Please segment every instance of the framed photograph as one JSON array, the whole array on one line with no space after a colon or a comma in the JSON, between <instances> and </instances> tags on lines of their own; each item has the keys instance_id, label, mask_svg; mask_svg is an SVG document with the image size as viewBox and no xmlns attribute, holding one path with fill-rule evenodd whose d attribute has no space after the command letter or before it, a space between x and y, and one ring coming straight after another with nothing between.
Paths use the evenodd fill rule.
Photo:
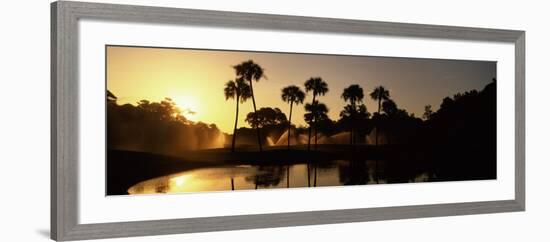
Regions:
<instances>
[{"instance_id":1,"label":"framed photograph","mask_svg":"<svg viewBox=\"0 0 550 242\"><path fill-rule=\"evenodd\" d=\"M321 224L519 211L525 211L525 31L382 22L106 4L60 1L52 3L52 80L51 237L55 240L75 240Z\"/></svg>"}]
</instances>

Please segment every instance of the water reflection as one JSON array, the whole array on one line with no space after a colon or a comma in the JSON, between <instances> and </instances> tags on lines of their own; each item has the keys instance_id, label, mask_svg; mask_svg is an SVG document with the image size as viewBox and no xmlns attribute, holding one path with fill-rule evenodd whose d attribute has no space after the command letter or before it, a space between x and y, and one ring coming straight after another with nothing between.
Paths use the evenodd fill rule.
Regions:
<instances>
[{"instance_id":1,"label":"water reflection","mask_svg":"<svg viewBox=\"0 0 550 242\"><path fill-rule=\"evenodd\" d=\"M144 181L134 185L128 190L129 194L173 193L188 192L218 191L281 188L312 187L348 185L358 185L384 183L413 182L427 182L432 175L428 172L419 172L407 174L400 173L393 173L386 167L384 162L371 160L365 161L356 161L336 160L328 162L314 162L286 165L264 165L260 166L246 165L196 169Z\"/></svg>"}]
</instances>

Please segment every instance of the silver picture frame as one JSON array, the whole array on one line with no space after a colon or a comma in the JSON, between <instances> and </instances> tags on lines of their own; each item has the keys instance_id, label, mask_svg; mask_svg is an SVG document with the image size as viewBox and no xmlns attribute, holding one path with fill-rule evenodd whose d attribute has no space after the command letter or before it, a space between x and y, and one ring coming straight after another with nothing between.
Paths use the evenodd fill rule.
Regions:
<instances>
[{"instance_id":1,"label":"silver picture frame","mask_svg":"<svg viewBox=\"0 0 550 242\"><path fill-rule=\"evenodd\" d=\"M475 214L525 211L525 31L414 24L307 17L199 10L157 7L59 1L51 4L51 238L60 241L200 232L339 223ZM371 208L360 208L336 210L192 218L148 221L84 224L78 222L79 211L77 198L78 190L78 142L79 138L78 125L78 94L78 21L84 19L182 25L227 27L249 29L259 29L363 35L376 35L510 43L515 45L515 110L515 199L508 200Z\"/></svg>"}]
</instances>

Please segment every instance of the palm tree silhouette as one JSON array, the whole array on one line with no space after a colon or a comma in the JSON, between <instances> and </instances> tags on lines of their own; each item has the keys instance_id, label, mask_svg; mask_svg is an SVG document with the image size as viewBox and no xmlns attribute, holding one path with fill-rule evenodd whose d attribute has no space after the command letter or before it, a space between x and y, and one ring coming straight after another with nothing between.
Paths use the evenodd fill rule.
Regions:
<instances>
[{"instance_id":1,"label":"palm tree silhouette","mask_svg":"<svg viewBox=\"0 0 550 242\"><path fill-rule=\"evenodd\" d=\"M312 122L316 122L313 124L315 132L314 135L315 136L314 143L314 150L317 150L317 140L318 136L317 131L318 133L317 121L320 121L329 119L328 114L328 109L325 104L321 103L316 100L316 101L312 103L307 103L305 106L305 110L308 112L304 116L305 121L309 123L311 128ZM317 183L317 170L318 162L315 162L314 171L314 182L313 186L316 187ZM310 185L310 170L309 166L310 164L308 160L307 166L308 184L308 188Z\"/></svg>"},{"instance_id":2,"label":"palm tree silhouette","mask_svg":"<svg viewBox=\"0 0 550 242\"><path fill-rule=\"evenodd\" d=\"M343 90L341 97L344 101L348 102L349 100L349 106L346 106L345 109L346 112L349 112L351 121L350 136L350 145L353 145L354 141L354 127L353 127L355 124L354 120L356 115L355 115L357 111L357 105L361 104L363 101L364 96L363 91L363 90L359 85L355 84L353 84Z\"/></svg>"},{"instance_id":3,"label":"palm tree silhouette","mask_svg":"<svg viewBox=\"0 0 550 242\"><path fill-rule=\"evenodd\" d=\"M313 77L311 78L305 82L305 90L306 92L310 92L310 90L313 94L312 104L315 104L317 95L321 96L325 95L328 91L328 86L326 82L321 79L323 78L317 77ZM315 125L316 120L314 119L313 119L309 126L308 131L308 152L310 149L311 137L312 129L312 125Z\"/></svg>"},{"instance_id":4,"label":"palm tree silhouette","mask_svg":"<svg viewBox=\"0 0 550 242\"><path fill-rule=\"evenodd\" d=\"M382 100L388 100L390 97L389 91L387 90L382 86L377 86L370 95L373 100L377 100L378 102L378 115L380 115L381 108L381 104ZM378 145L378 126L380 125L377 125L375 136L375 144Z\"/></svg>"},{"instance_id":5,"label":"palm tree silhouette","mask_svg":"<svg viewBox=\"0 0 550 242\"><path fill-rule=\"evenodd\" d=\"M288 137L287 148L290 149L290 140L291 122L293 103L299 104L303 103L305 97L305 93L297 86L293 85L286 87L282 89L282 93L281 97L284 102L290 103L290 110L288 122Z\"/></svg>"},{"instance_id":6,"label":"palm tree silhouette","mask_svg":"<svg viewBox=\"0 0 550 242\"><path fill-rule=\"evenodd\" d=\"M253 103L254 113L256 113L256 105L255 98L253 90L253 80L257 82L262 78L266 79L268 78L264 75L264 71L262 67L251 60L248 60L234 66L233 67L236 72L237 77L245 80L249 82L250 90L251 95ZM257 137L259 146L259 150L262 151L262 145L261 132L259 127L257 127Z\"/></svg>"},{"instance_id":7,"label":"palm tree silhouette","mask_svg":"<svg viewBox=\"0 0 550 242\"><path fill-rule=\"evenodd\" d=\"M312 102L314 103L308 103L305 105L305 109L307 112L304 116L305 121L312 126L314 126L315 133L314 134L314 150L317 150L317 133L318 129L316 125L316 121L329 119L328 118L328 109L326 105L317 101Z\"/></svg>"},{"instance_id":8,"label":"palm tree silhouette","mask_svg":"<svg viewBox=\"0 0 550 242\"><path fill-rule=\"evenodd\" d=\"M224 92L226 100L231 99L236 99L236 109L235 118L234 129L232 137L232 142L231 151L233 152L235 151L235 147L237 127L239 110L239 103L243 103L252 96L250 87L243 78L236 78L236 80L231 80L226 83L224 88Z\"/></svg>"}]
</instances>

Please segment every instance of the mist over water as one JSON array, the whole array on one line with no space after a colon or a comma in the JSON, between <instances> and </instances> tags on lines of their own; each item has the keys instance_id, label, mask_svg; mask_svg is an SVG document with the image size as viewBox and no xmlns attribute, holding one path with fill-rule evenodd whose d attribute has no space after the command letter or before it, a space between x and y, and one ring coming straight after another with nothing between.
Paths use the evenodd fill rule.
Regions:
<instances>
[{"instance_id":1,"label":"mist over water","mask_svg":"<svg viewBox=\"0 0 550 242\"><path fill-rule=\"evenodd\" d=\"M226 141L226 134L220 131L215 124L207 124L199 122L193 122L186 119L174 105L170 98L160 102L150 102L145 100L139 103L135 106L129 104L119 105L112 101L108 101L107 130L107 144L109 149L136 151L170 155L177 155L184 151L188 151L217 148L223 148Z\"/></svg>"},{"instance_id":2,"label":"mist over water","mask_svg":"<svg viewBox=\"0 0 550 242\"><path fill-rule=\"evenodd\" d=\"M271 136L268 136L266 139L267 145L270 146L274 146L275 144Z\"/></svg>"},{"instance_id":3,"label":"mist over water","mask_svg":"<svg viewBox=\"0 0 550 242\"><path fill-rule=\"evenodd\" d=\"M295 129L291 129L290 136L290 145L307 144L307 142L308 136L304 134L297 134L297 133ZM289 138L288 134L288 130L287 130L279 137L275 143L275 145L280 146L289 144L288 143Z\"/></svg>"},{"instance_id":4,"label":"mist over water","mask_svg":"<svg viewBox=\"0 0 550 242\"><path fill-rule=\"evenodd\" d=\"M350 132L342 132L338 133L329 137L324 136L320 138L319 137L318 143L321 144L348 144L349 142L349 140Z\"/></svg>"},{"instance_id":5,"label":"mist over water","mask_svg":"<svg viewBox=\"0 0 550 242\"><path fill-rule=\"evenodd\" d=\"M325 136L324 134L320 133L317 134L317 144L336 144L340 145L349 144L349 138L350 132L342 132L329 136ZM308 134L296 134L295 129L291 129L290 145L303 145L308 143ZM273 137L267 137L267 144L271 146L283 146L288 144L288 131L285 131L277 140L276 138L277 142L273 143ZM311 144L315 144L315 136L313 133L311 139Z\"/></svg>"}]
</instances>

